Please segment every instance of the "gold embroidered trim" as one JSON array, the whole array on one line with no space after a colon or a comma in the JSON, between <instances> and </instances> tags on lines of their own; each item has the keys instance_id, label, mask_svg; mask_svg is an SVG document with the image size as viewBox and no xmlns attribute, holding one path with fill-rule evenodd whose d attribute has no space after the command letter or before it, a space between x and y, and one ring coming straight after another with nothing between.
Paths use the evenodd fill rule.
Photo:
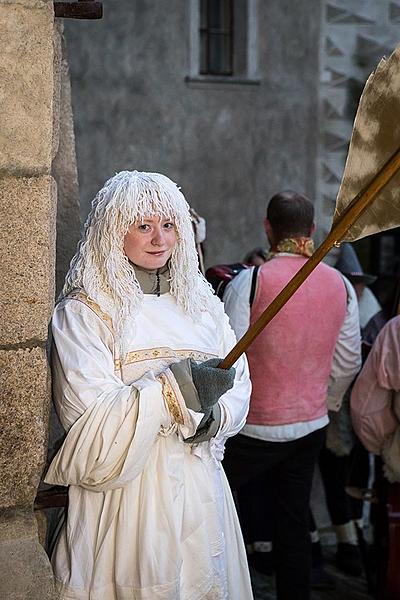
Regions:
<instances>
[{"instance_id":1,"label":"gold embroidered trim","mask_svg":"<svg viewBox=\"0 0 400 600\"><path fill-rule=\"evenodd\" d=\"M204 361L217 356L218 355L190 350L174 350L167 347L148 349L133 351L128 353L123 360L123 362L118 358L115 362L115 369L118 370L123 366L133 363L148 360L160 360L174 358L182 359L191 358L198 361Z\"/></svg>"},{"instance_id":2,"label":"gold embroidered trim","mask_svg":"<svg viewBox=\"0 0 400 600\"><path fill-rule=\"evenodd\" d=\"M99 305L88 297L83 291L79 290L75 290L70 293L67 298L75 299L80 301L87 305L99 318L105 322L112 333L114 333L113 328L112 320L110 316L101 309Z\"/></svg>"},{"instance_id":3,"label":"gold embroidered trim","mask_svg":"<svg viewBox=\"0 0 400 600\"><path fill-rule=\"evenodd\" d=\"M161 373L158 378L162 385L162 393L164 398L166 402L170 413L174 421L179 424L184 424L184 418L182 412L175 394L165 374Z\"/></svg>"}]
</instances>

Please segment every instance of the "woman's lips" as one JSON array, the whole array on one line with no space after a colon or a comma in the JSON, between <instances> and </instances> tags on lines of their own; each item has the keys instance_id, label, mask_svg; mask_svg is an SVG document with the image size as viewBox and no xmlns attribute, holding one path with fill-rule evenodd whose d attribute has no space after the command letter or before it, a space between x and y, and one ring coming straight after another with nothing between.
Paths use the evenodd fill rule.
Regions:
<instances>
[{"instance_id":1,"label":"woman's lips","mask_svg":"<svg viewBox=\"0 0 400 600\"><path fill-rule=\"evenodd\" d=\"M166 250L162 251L152 252L146 252L149 254L155 256L160 256L166 253Z\"/></svg>"}]
</instances>

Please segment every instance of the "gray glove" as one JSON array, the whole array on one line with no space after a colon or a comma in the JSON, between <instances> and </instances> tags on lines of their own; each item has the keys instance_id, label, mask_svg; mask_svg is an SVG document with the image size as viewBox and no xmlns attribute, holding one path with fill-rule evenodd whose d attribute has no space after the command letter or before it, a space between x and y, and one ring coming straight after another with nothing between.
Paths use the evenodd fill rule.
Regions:
<instances>
[{"instance_id":1,"label":"gray glove","mask_svg":"<svg viewBox=\"0 0 400 600\"><path fill-rule=\"evenodd\" d=\"M204 417L199 425L195 435L184 441L191 442L196 442L205 441L217 433L221 417L218 403L218 399L233 386L235 375L235 369L231 368L228 370L216 368L222 359L216 358L201 363L197 363L191 359L186 359L178 363L171 364L170 368L178 384L187 407L196 412L200 412L204 413Z\"/></svg>"},{"instance_id":2,"label":"gray glove","mask_svg":"<svg viewBox=\"0 0 400 600\"><path fill-rule=\"evenodd\" d=\"M170 368L179 386L187 407L197 412L202 412L206 415L211 413L212 407L217 403L219 398L233 386L235 375L235 370L233 367L228 370L216 368L221 361L219 358L214 358L201 363L197 363L192 359L186 359L178 363L171 364Z\"/></svg>"},{"instance_id":3,"label":"gray glove","mask_svg":"<svg viewBox=\"0 0 400 600\"><path fill-rule=\"evenodd\" d=\"M202 412L207 413L223 394L233 387L235 376L235 370L232 366L229 370L217 368L222 359L216 358L201 363L197 363L191 359L190 362L193 382L196 388L202 408Z\"/></svg>"}]
</instances>

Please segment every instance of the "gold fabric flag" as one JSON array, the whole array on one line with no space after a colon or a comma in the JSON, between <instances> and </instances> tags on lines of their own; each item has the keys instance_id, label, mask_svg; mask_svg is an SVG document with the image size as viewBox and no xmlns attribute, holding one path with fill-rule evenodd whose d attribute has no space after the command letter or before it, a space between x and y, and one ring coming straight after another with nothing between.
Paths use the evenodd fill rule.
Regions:
<instances>
[{"instance_id":1,"label":"gold fabric flag","mask_svg":"<svg viewBox=\"0 0 400 600\"><path fill-rule=\"evenodd\" d=\"M350 145L342 180L337 197L333 225L334 226L355 196L368 185L373 178L400 146L400 46L398 46L389 59L382 59L376 69L369 77L362 93L354 123ZM353 241L378 232L400 226L400 170L379 193L371 205L351 227L341 241Z\"/></svg>"}]
</instances>

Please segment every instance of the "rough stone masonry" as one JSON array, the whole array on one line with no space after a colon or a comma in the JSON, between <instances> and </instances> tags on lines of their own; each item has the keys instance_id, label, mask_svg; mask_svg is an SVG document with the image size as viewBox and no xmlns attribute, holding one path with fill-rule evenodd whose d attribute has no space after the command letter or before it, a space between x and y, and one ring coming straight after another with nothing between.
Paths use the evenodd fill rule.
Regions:
<instances>
[{"instance_id":1,"label":"rough stone masonry","mask_svg":"<svg viewBox=\"0 0 400 600\"><path fill-rule=\"evenodd\" d=\"M39 542L37 522L34 515L33 502L46 459L50 400L50 379L46 353L48 326L55 296L57 185L60 205L58 224L63 242L58 271L65 272L67 260L72 254L79 231L78 193L68 71L62 48L62 25L54 22L53 4L52 0L0 0L0 93L2 108L0 135L0 273L0 597L9 600L49 600L55 598L51 566L44 550ZM63 236L63 227L70 233Z\"/></svg>"}]
</instances>

